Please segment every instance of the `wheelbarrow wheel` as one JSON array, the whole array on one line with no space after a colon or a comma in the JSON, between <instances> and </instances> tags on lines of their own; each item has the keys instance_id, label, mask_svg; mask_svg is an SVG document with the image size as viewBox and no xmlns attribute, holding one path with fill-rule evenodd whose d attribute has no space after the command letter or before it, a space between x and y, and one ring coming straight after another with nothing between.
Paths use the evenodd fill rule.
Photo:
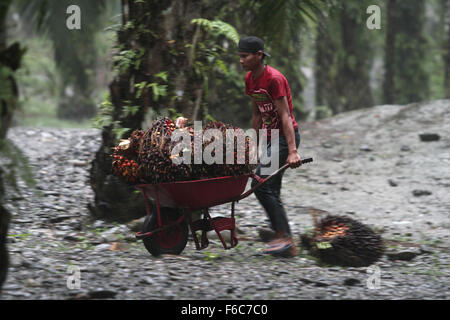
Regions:
<instances>
[{"instance_id":1,"label":"wheelbarrow wheel","mask_svg":"<svg viewBox=\"0 0 450 320\"><path fill-rule=\"evenodd\" d=\"M144 245L148 252L154 256L158 256L162 254L173 254L178 255L183 251L187 243L188 237L188 224L184 219L183 221L173 226L158 232L151 236L143 239ZM161 218L163 227L173 223L180 218L181 214L178 210L170 208L160 208ZM155 209L154 213L146 217L143 227L143 233L149 232L158 229L158 219Z\"/></svg>"}]
</instances>

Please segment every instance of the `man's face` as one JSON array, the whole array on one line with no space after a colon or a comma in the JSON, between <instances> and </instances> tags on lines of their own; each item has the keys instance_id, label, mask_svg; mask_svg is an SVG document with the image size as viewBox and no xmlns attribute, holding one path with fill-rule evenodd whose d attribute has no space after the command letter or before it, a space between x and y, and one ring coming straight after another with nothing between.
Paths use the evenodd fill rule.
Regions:
<instances>
[{"instance_id":1,"label":"man's face","mask_svg":"<svg viewBox=\"0 0 450 320\"><path fill-rule=\"evenodd\" d=\"M259 65L261 62L262 56L262 52L260 51L256 53L242 52L238 52L239 57L240 59L240 63L242 66L244 70L249 71L255 70Z\"/></svg>"}]
</instances>

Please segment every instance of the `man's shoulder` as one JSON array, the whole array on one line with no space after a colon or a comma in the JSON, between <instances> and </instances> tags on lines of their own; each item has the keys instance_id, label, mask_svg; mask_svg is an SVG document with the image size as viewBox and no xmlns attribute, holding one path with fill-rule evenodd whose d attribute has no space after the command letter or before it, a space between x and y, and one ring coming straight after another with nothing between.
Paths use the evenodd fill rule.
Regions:
<instances>
[{"instance_id":1,"label":"man's shoulder","mask_svg":"<svg viewBox=\"0 0 450 320\"><path fill-rule=\"evenodd\" d=\"M286 80L286 77L277 69L268 65L266 67L268 72L267 73L268 77L270 80L275 79Z\"/></svg>"}]
</instances>

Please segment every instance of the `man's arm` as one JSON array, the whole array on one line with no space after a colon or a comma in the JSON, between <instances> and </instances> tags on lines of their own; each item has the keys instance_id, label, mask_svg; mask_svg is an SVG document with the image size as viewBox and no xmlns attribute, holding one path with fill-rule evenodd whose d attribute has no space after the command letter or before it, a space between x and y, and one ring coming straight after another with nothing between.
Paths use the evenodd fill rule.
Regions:
<instances>
[{"instance_id":1,"label":"man's arm","mask_svg":"<svg viewBox=\"0 0 450 320\"><path fill-rule=\"evenodd\" d=\"M291 117L290 118L289 107L286 97L282 97L282 98L275 100L275 107L278 114L281 120L283 132L286 138L287 143L289 152L288 157L286 163L289 163L291 168L297 167L301 165L301 159L298 153L295 140L295 135Z\"/></svg>"}]
</instances>

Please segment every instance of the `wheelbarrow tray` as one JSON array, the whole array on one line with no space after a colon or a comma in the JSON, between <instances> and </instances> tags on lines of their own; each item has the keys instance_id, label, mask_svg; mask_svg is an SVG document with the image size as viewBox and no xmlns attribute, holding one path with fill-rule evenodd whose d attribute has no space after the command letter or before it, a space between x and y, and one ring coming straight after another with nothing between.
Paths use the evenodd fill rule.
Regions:
<instances>
[{"instance_id":1,"label":"wheelbarrow tray","mask_svg":"<svg viewBox=\"0 0 450 320\"><path fill-rule=\"evenodd\" d=\"M239 176L229 176L177 182L154 184L141 184L136 186L142 193L145 200L147 216L143 231L136 234L136 239L142 239L148 251L155 256L163 253L180 254L186 244L188 231L186 220L188 221L197 251L208 247L207 231L215 230L225 249L233 248L239 243L235 233L235 219L234 215L235 203L245 198L251 194L258 188L284 170L290 165L286 164L266 178L262 178L255 174L251 173ZM219 217L212 218L208 212L208 208L231 202L231 218ZM231 246L228 247L220 233L224 230L231 230L230 238ZM202 210L203 219L192 221L190 212L194 210ZM169 207L180 209L187 209L188 213L183 213L178 216L171 216ZM259 182L244 193L249 177ZM153 198L156 203L156 211L150 210L149 198ZM312 158L302 159L302 163L312 162ZM200 244L196 231L202 231ZM172 237L176 240L171 241Z\"/></svg>"},{"instance_id":2,"label":"wheelbarrow tray","mask_svg":"<svg viewBox=\"0 0 450 320\"><path fill-rule=\"evenodd\" d=\"M153 184L142 184L137 186L145 195L158 201L161 207L168 207L187 208L193 210L212 207L224 203L230 202L239 197L244 191L248 181L250 174L238 176L229 176L189 181L183 181L167 183Z\"/></svg>"}]
</instances>

